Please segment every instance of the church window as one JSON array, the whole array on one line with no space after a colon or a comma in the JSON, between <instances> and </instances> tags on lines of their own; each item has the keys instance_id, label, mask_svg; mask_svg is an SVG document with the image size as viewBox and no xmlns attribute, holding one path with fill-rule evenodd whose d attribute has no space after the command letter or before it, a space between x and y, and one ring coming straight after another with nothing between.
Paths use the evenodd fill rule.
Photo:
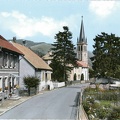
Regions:
<instances>
[{"instance_id":1,"label":"church window","mask_svg":"<svg viewBox=\"0 0 120 120\"><path fill-rule=\"evenodd\" d=\"M78 46L78 51L80 51L80 46Z\"/></svg>"},{"instance_id":2,"label":"church window","mask_svg":"<svg viewBox=\"0 0 120 120\"><path fill-rule=\"evenodd\" d=\"M81 51L83 51L83 46L81 46Z\"/></svg>"}]
</instances>

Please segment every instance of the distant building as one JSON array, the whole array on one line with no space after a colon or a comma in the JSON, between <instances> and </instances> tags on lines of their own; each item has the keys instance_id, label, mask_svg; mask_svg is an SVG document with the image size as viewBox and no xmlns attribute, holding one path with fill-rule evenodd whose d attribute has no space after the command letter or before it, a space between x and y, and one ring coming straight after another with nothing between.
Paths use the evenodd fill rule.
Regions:
<instances>
[{"instance_id":1,"label":"distant building","mask_svg":"<svg viewBox=\"0 0 120 120\"><path fill-rule=\"evenodd\" d=\"M20 59L20 67L19 71L20 81L20 85L21 89L25 87L24 85L23 78L29 76L27 75L33 76L37 76L40 80L39 91L40 91L46 88L48 84L50 84L52 69L46 62L31 50L25 46L17 43L12 42L14 43L11 43L25 55L23 56L22 56L18 59Z\"/></svg>"},{"instance_id":2,"label":"distant building","mask_svg":"<svg viewBox=\"0 0 120 120\"><path fill-rule=\"evenodd\" d=\"M47 54L42 57L47 64L49 65L50 64L52 59L54 59L49 55L52 55L52 51L49 51Z\"/></svg>"}]
</instances>

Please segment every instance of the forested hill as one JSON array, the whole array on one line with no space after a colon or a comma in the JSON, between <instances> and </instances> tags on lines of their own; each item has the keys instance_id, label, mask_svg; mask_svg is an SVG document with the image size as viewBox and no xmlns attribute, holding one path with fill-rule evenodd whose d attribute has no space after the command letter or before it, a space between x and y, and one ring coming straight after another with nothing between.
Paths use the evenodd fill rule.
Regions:
<instances>
[{"instance_id":1,"label":"forested hill","mask_svg":"<svg viewBox=\"0 0 120 120\"><path fill-rule=\"evenodd\" d=\"M28 40L21 39L17 39L16 42L17 43L24 45L23 44L27 47L28 47L40 56L42 57L44 55L48 53L48 50L49 52L52 47L53 46L49 43L41 42L35 42ZM93 55L91 51L88 51L89 65L91 68L92 64L90 58L90 57L94 56ZM10 39L9 41L11 41Z\"/></svg>"}]
</instances>

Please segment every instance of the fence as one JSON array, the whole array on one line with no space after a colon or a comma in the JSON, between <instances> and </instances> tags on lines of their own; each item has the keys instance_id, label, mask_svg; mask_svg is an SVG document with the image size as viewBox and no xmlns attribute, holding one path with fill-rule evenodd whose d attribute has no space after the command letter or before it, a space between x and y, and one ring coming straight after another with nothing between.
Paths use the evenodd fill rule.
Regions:
<instances>
[{"instance_id":1,"label":"fence","mask_svg":"<svg viewBox=\"0 0 120 120\"><path fill-rule=\"evenodd\" d=\"M65 82L54 82L53 84L54 88L58 88L63 87L65 86Z\"/></svg>"}]
</instances>

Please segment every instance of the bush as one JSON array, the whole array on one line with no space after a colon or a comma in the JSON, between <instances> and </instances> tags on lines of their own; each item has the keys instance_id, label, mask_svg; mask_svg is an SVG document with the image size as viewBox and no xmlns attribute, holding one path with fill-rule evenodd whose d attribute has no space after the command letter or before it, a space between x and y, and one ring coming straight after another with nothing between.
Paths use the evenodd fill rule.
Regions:
<instances>
[{"instance_id":1,"label":"bush","mask_svg":"<svg viewBox=\"0 0 120 120\"><path fill-rule=\"evenodd\" d=\"M108 109L103 106L99 107L96 111L97 117L100 119L104 119L108 117L110 112L110 109Z\"/></svg>"},{"instance_id":2,"label":"bush","mask_svg":"<svg viewBox=\"0 0 120 120\"><path fill-rule=\"evenodd\" d=\"M33 86L36 90L37 92L37 86L38 86L40 81L37 77L33 76L28 76L23 78L25 86L26 86L27 89L28 87L28 93L30 97L30 88L33 88Z\"/></svg>"},{"instance_id":3,"label":"bush","mask_svg":"<svg viewBox=\"0 0 120 120\"><path fill-rule=\"evenodd\" d=\"M112 91L106 91L102 92L98 92L100 93L96 96L96 99L102 100L113 101L117 101L118 100L118 96L116 92Z\"/></svg>"},{"instance_id":4,"label":"bush","mask_svg":"<svg viewBox=\"0 0 120 120\"><path fill-rule=\"evenodd\" d=\"M83 101L83 107L87 114L88 114L89 108L89 103L87 101Z\"/></svg>"},{"instance_id":5,"label":"bush","mask_svg":"<svg viewBox=\"0 0 120 120\"><path fill-rule=\"evenodd\" d=\"M100 89L92 88L88 87L90 88L86 88L83 93L83 106L90 120L94 120L93 119L95 116L95 120L100 119L115 120L120 120L120 113L119 98L119 90L107 90L101 91ZM114 107L113 106L115 102L117 103L118 101L118 106Z\"/></svg>"},{"instance_id":6,"label":"bush","mask_svg":"<svg viewBox=\"0 0 120 120\"><path fill-rule=\"evenodd\" d=\"M111 112L109 116L108 115L108 120L120 120L120 106L118 107L113 107Z\"/></svg>"}]
</instances>

